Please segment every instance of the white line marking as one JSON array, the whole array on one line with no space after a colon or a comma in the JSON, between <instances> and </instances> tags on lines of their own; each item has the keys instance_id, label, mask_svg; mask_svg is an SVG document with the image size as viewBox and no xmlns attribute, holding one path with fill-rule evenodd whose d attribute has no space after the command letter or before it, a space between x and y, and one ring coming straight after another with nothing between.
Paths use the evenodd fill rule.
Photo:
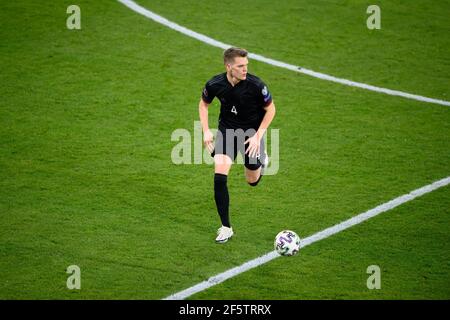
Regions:
<instances>
[{"instance_id":1,"label":"white line marking","mask_svg":"<svg viewBox=\"0 0 450 320\"><path fill-rule=\"evenodd\" d=\"M404 92L370 85L332 76L297 66L272 59L253 53L249 53L249 58L263 62L272 65L308 75L317 78L342 84L355 87L386 94L424 102L438 104L446 106L450 106L450 102L448 101L421 96ZM181 33L210 45L223 49L226 49L233 46L213 39L209 37L186 28L168 20L165 18L141 6L130 0L118 0L118 1L134 11L156 22L166 26Z\"/></svg>"},{"instance_id":2,"label":"white line marking","mask_svg":"<svg viewBox=\"0 0 450 320\"><path fill-rule=\"evenodd\" d=\"M313 243L329 237L351 227L398 206L437 189L450 184L450 176L401 196L358 215L345 221L310 236L302 240L300 247L303 248ZM264 255L212 277L187 289L171 295L162 300L182 300L194 294L216 285L239 274L259 266L279 257L275 250Z\"/></svg>"}]
</instances>

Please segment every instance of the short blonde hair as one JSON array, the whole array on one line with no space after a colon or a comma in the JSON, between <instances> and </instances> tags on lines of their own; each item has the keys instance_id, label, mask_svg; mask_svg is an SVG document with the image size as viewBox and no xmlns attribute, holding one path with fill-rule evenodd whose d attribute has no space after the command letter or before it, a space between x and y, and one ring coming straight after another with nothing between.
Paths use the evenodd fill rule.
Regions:
<instances>
[{"instance_id":1,"label":"short blonde hair","mask_svg":"<svg viewBox=\"0 0 450 320\"><path fill-rule=\"evenodd\" d=\"M232 63L236 57L247 57L248 53L245 49L236 47L230 47L224 51L223 57L224 59L224 64Z\"/></svg>"}]
</instances>

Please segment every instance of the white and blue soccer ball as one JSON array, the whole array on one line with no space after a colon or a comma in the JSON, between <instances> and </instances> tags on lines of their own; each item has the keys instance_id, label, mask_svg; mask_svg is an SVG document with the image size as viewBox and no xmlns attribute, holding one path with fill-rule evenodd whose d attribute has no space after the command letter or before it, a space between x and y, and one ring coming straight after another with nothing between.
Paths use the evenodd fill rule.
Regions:
<instances>
[{"instance_id":1,"label":"white and blue soccer ball","mask_svg":"<svg viewBox=\"0 0 450 320\"><path fill-rule=\"evenodd\" d=\"M292 256L298 253L300 248L300 243L301 239L296 232L289 230L283 230L276 235L274 245L275 250L282 256Z\"/></svg>"}]
</instances>

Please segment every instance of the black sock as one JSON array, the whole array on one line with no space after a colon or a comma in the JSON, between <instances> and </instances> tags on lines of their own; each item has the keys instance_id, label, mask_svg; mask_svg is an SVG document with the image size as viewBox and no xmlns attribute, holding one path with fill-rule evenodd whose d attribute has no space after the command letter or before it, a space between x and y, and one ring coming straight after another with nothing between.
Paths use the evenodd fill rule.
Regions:
<instances>
[{"instance_id":1,"label":"black sock","mask_svg":"<svg viewBox=\"0 0 450 320\"><path fill-rule=\"evenodd\" d=\"M229 216L229 195L227 185L227 175L221 174L216 173L214 177L214 187L215 199L217 210L221 220L223 226L230 227Z\"/></svg>"}]
</instances>

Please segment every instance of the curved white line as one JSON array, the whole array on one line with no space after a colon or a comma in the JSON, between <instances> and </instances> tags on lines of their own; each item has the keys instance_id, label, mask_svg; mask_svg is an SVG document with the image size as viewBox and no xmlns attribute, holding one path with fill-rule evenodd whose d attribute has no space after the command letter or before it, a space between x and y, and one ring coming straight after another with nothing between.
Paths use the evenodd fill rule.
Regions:
<instances>
[{"instance_id":1,"label":"curved white line","mask_svg":"<svg viewBox=\"0 0 450 320\"><path fill-rule=\"evenodd\" d=\"M450 102L448 101L436 99L385 88L370 85L332 76L297 66L272 59L253 53L249 53L249 58L263 62L272 65L308 75L317 78L342 84L382 93L394 96L398 96L409 99L430 103L438 104L446 106L450 106ZM168 20L165 18L141 6L130 0L118 0L118 1L134 11L156 22L166 26L183 34L196 39L212 46L218 47L222 49L226 49L233 46L213 39L209 37L186 28Z\"/></svg>"},{"instance_id":2,"label":"curved white line","mask_svg":"<svg viewBox=\"0 0 450 320\"><path fill-rule=\"evenodd\" d=\"M302 240L301 244L301 248L305 247L313 243L329 237L335 234L351 227L398 206L437 189L450 184L450 177L447 177L389 201L345 221L317 233ZM255 54L249 52L249 57L269 64L309 75L317 78L373 91L420 101L450 106L450 102L442 100L434 99L389 89L369 85L335 77L292 65ZM279 257L275 250L262 256L219 274L189 288L164 298L164 300L178 300L187 298L192 295L223 282L235 276ZM138 5L134 2L130 0L117 0L134 11L139 13L159 23L210 45L224 49L229 48L231 45L220 42L174 23Z\"/></svg>"},{"instance_id":3,"label":"curved white line","mask_svg":"<svg viewBox=\"0 0 450 320\"><path fill-rule=\"evenodd\" d=\"M335 234L385 212L432 191L450 184L450 176L401 196L358 215L336 225L319 232L302 240L300 247L303 248L313 243L329 237ZM214 276L209 279L182 291L173 294L163 299L165 300L182 300L194 294L216 285L239 274L266 263L281 256L273 251L262 256L252 260Z\"/></svg>"}]
</instances>

